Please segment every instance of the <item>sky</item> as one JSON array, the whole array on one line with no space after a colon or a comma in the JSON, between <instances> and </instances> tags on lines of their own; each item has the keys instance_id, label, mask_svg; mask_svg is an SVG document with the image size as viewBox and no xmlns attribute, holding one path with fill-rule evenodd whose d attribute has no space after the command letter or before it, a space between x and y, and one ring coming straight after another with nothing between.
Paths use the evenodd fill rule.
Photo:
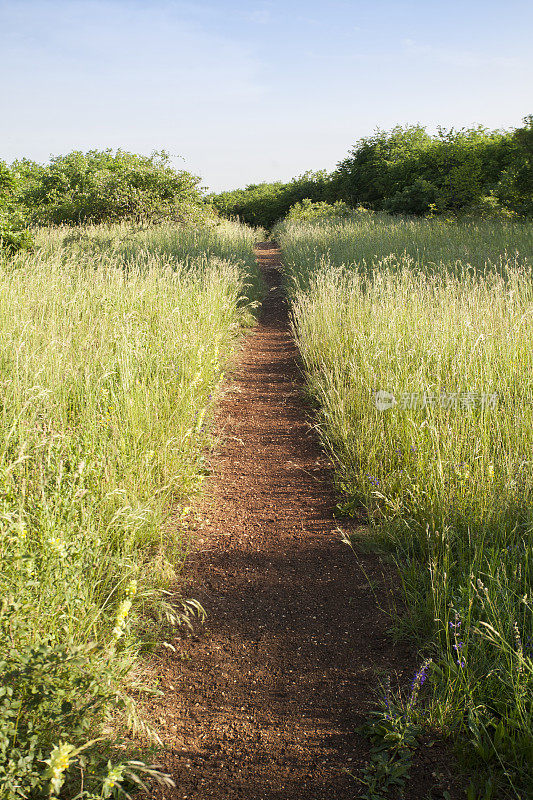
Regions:
<instances>
[{"instance_id":1,"label":"sky","mask_svg":"<svg viewBox=\"0 0 533 800\"><path fill-rule=\"evenodd\" d=\"M400 124L421 123L433 132L438 126L458 128L480 124L490 128L519 127L524 116L533 112L533 4L528 0L357 0L351 2L306 0L231 0L184 2L165 0L0 0L0 158L9 162L24 156L44 163L52 156L76 150L115 148L146 154L163 149L171 154L176 168L192 170L210 190L230 189L262 181L287 180L308 170L333 169L360 137Z\"/></svg>"}]
</instances>

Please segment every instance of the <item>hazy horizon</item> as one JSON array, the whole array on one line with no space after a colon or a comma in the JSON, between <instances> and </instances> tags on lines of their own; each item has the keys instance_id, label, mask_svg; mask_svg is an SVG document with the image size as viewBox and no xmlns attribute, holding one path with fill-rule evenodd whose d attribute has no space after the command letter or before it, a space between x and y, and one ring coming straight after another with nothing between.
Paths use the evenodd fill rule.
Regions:
<instances>
[{"instance_id":1,"label":"hazy horizon","mask_svg":"<svg viewBox=\"0 0 533 800\"><path fill-rule=\"evenodd\" d=\"M165 149L173 155L175 165L201 176L203 186L216 191L272 180L287 180L308 170L333 169L358 138L380 128L419 123L434 132L438 126L458 128L480 124L490 128L516 128L533 108L531 90L533 71L529 45L533 20L533 7L520 0L511 0L505 7L495 2L446 3L398 2L296 2L175 2L171 0L0 0L0 65L5 79L0 88L0 157L9 162L23 156L39 161L73 150L116 148L142 153Z\"/></svg>"}]
</instances>

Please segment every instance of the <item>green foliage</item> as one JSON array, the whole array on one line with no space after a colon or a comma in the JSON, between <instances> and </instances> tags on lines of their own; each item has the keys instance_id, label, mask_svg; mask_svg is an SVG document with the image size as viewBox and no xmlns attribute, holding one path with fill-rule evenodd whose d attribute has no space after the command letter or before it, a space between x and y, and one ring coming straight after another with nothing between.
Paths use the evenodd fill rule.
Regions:
<instances>
[{"instance_id":1,"label":"green foliage","mask_svg":"<svg viewBox=\"0 0 533 800\"><path fill-rule=\"evenodd\" d=\"M440 129L436 135L430 135L422 125L398 126L389 131L378 130L372 135L360 139L333 173L309 172L287 183L278 182L255 184L242 189L209 195L208 200L221 214L270 229L288 214L292 207L306 200L331 204L343 201L351 207L365 206L375 210L409 215L482 213L492 217L511 215L530 216L533 212L533 117L526 117L524 126L514 131L490 131L480 126L457 131Z\"/></svg>"},{"instance_id":2,"label":"green foliage","mask_svg":"<svg viewBox=\"0 0 533 800\"><path fill-rule=\"evenodd\" d=\"M112 670L106 670L108 659L100 654L95 658L91 652L94 646L69 643L68 628L64 630L65 640L61 643L45 637L38 642L34 642L34 632L30 630L32 615L27 602L8 598L3 601L0 616L0 666L3 682L0 688L0 785L2 798L10 800L41 795L43 784L42 764L46 754L54 748L56 742L66 740L85 743L96 720L102 717L105 704L120 701L120 692L116 686Z\"/></svg>"},{"instance_id":3,"label":"green foliage","mask_svg":"<svg viewBox=\"0 0 533 800\"><path fill-rule=\"evenodd\" d=\"M404 698L400 692L392 693L389 680L386 690L377 710L371 713L371 719L361 728L361 732L369 738L372 744L370 761L360 775L354 776L366 789L361 796L364 800L386 800L392 790L396 796L403 797L403 790L409 777L414 753L417 749L422 728L416 719L420 712L417 706L421 690L432 662L427 659L416 673L408 698Z\"/></svg>"},{"instance_id":4,"label":"green foliage","mask_svg":"<svg viewBox=\"0 0 533 800\"><path fill-rule=\"evenodd\" d=\"M86 797L101 796L109 771L98 755L103 744L87 746L87 740L105 729L128 725L134 733L150 734L131 697L142 690L139 650L178 635L175 626L203 613L199 605L167 591L183 561L186 547L183 538L192 497L201 489L206 473L205 453L211 441L210 423L214 398L242 326L250 323L255 268L252 230L227 222L202 229L172 225L143 229L129 225L47 229L37 232L35 252L15 254L0 270L0 433L0 597L7 598L0 619L0 660L4 679L0 695L0 796L8 798L50 796L75 797L77 773L95 768L101 777ZM49 773L45 780L42 760L48 759ZM136 770L132 764L124 768L123 778Z\"/></svg>"},{"instance_id":5,"label":"green foliage","mask_svg":"<svg viewBox=\"0 0 533 800\"><path fill-rule=\"evenodd\" d=\"M524 119L525 126L514 131L510 144L512 155L510 162L501 175L495 188L494 193L502 205L524 216L533 216L533 114Z\"/></svg>"},{"instance_id":6,"label":"green foliage","mask_svg":"<svg viewBox=\"0 0 533 800\"><path fill-rule=\"evenodd\" d=\"M12 255L20 250L31 249L33 242L31 235L27 229L23 215L17 205L17 194L18 186L16 174L4 162L0 161L0 249Z\"/></svg>"},{"instance_id":7,"label":"green foliage","mask_svg":"<svg viewBox=\"0 0 533 800\"><path fill-rule=\"evenodd\" d=\"M170 156L163 151L146 156L108 149L104 151L75 152L52 158L48 165L41 166L25 160L12 165L22 183L21 201L35 222L61 224L112 222L123 220L142 222L158 222L164 220L182 221L201 217L203 212L200 194L198 188L199 179L184 171L175 171L170 164Z\"/></svg>"},{"instance_id":8,"label":"green foliage","mask_svg":"<svg viewBox=\"0 0 533 800\"><path fill-rule=\"evenodd\" d=\"M302 221L325 220L333 218L345 218L353 215L354 211L345 203L341 201L337 201L334 203L328 203L324 201L320 201L314 202L307 198L292 206L289 210L285 218L288 221ZM365 209L360 209L363 213Z\"/></svg>"},{"instance_id":9,"label":"green foliage","mask_svg":"<svg viewBox=\"0 0 533 800\"><path fill-rule=\"evenodd\" d=\"M429 136L421 126L412 126L404 128L397 126L389 132L377 131L374 135L360 139L347 157L338 167L340 194L352 205L363 203L379 209L382 205L383 199L392 197L399 188L400 175L398 167L428 147L431 140ZM405 172L410 178L413 174L406 169L402 177L405 186Z\"/></svg>"},{"instance_id":10,"label":"green foliage","mask_svg":"<svg viewBox=\"0 0 533 800\"><path fill-rule=\"evenodd\" d=\"M532 117L525 119L526 126L513 132L490 131L480 127L457 131L440 129L437 135L431 137L422 126L397 126L388 132L378 130L374 135L360 139L347 158L339 164L336 175L339 196L352 205L361 203L370 205L374 209L407 214L424 215L430 211L459 213L482 204L486 196L498 200L504 207L521 214L531 214L531 200L533 193L532 164Z\"/></svg>"},{"instance_id":11,"label":"green foliage","mask_svg":"<svg viewBox=\"0 0 533 800\"><path fill-rule=\"evenodd\" d=\"M286 184L281 182L254 184L249 186L244 189L224 192L208 196L208 201L224 216L237 218L250 225L263 227L269 229L279 220L285 216L293 205L306 199L316 202L329 200L333 198L332 179L324 172L308 172Z\"/></svg>"},{"instance_id":12,"label":"green foliage","mask_svg":"<svg viewBox=\"0 0 533 800\"><path fill-rule=\"evenodd\" d=\"M427 721L464 745L461 758L475 778L472 797L530 797L533 790L533 649L533 562L530 555L533 532L533 475L531 457L533 442L533 340L531 334L533 224L523 221L465 221L392 217L379 212L342 219L282 223L274 232L282 247L296 334L311 393L319 410L319 427L325 445L334 456L343 513L365 518L381 546L395 553L403 584L407 611L400 626L434 653L431 685L427 694ZM392 392L397 402L387 410L377 408L375 391Z\"/></svg>"}]
</instances>

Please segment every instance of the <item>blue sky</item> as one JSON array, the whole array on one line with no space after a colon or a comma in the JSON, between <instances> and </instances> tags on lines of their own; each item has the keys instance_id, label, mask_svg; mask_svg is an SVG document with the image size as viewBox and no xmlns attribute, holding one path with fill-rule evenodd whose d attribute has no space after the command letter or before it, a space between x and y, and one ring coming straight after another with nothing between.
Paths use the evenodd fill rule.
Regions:
<instances>
[{"instance_id":1,"label":"blue sky","mask_svg":"<svg viewBox=\"0 0 533 800\"><path fill-rule=\"evenodd\" d=\"M519 126L523 116L533 112L533 61L530 49L533 32L533 4L524 0L460 0L354 0L350 2L222 0L218 2L153 0L0 0L0 157L10 161L23 155L40 161L71 150L112 147L147 153L155 149L168 149L178 166L192 170L212 189L232 188L263 180L288 179L308 169L332 169L359 137L398 124L419 122L434 130L438 125L459 127L478 123L494 128Z\"/></svg>"}]
</instances>

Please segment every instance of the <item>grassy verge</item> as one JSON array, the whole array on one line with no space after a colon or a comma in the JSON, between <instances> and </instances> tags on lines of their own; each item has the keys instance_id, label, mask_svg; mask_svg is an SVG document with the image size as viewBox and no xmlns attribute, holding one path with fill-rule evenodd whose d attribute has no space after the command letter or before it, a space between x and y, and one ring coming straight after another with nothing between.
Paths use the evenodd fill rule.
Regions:
<instances>
[{"instance_id":1,"label":"grassy verge","mask_svg":"<svg viewBox=\"0 0 533 800\"><path fill-rule=\"evenodd\" d=\"M418 636L422 653L433 660L424 666L421 700L408 706L412 721L428 724L469 744L461 750L469 770L476 769L470 797L528 797L533 789L533 705L532 539L533 527L533 333L532 224L402 220L365 212L347 220L281 224L276 232L282 247L292 301L294 325L311 392L317 402L322 439L335 457L343 513L365 514L381 547L393 552L401 571L408 613L394 622L398 633ZM375 405L378 391L386 392L383 411Z\"/></svg>"},{"instance_id":2,"label":"grassy verge","mask_svg":"<svg viewBox=\"0 0 533 800\"><path fill-rule=\"evenodd\" d=\"M0 692L0 782L2 798L75 795L83 772L85 797L106 797L140 775L141 765L100 766L97 746L86 746L100 731L127 723L136 731L144 729L129 691L140 687L138 656L143 643L161 636L161 622L181 623L198 608L169 596L167 590L184 553L184 545L165 523L170 512L185 513L187 501L201 487L213 399L241 328L250 323L259 285L252 251L253 231L230 222L200 231L165 227L143 230L121 226L39 231L37 252L2 261L0 271L0 424L2 430L0 452L0 658L4 679Z\"/></svg>"}]
</instances>

